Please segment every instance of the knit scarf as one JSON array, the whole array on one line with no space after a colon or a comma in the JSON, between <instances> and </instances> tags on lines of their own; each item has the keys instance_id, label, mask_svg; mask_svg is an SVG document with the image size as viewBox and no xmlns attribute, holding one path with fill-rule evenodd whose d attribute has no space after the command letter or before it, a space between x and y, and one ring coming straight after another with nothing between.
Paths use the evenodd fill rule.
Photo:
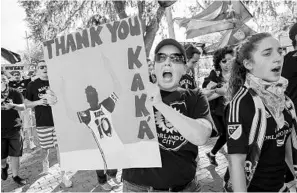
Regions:
<instances>
[{"instance_id":1,"label":"knit scarf","mask_svg":"<svg viewBox=\"0 0 297 193\"><path fill-rule=\"evenodd\" d=\"M279 81L275 82L268 82L253 75L249 73L246 76L246 84L256 92L262 100L264 105L265 105L270 112L274 118L278 126L278 128L282 128L284 125L284 118L283 111L285 107L285 91L288 85L288 80L282 77L280 77Z\"/></svg>"}]
</instances>

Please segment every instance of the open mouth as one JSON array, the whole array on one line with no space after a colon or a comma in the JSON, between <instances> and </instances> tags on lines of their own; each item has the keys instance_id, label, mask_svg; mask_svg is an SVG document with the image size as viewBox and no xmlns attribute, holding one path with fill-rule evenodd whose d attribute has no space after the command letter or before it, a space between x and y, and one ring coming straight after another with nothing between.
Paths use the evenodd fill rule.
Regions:
<instances>
[{"instance_id":1,"label":"open mouth","mask_svg":"<svg viewBox=\"0 0 297 193\"><path fill-rule=\"evenodd\" d=\"M274 68L273 67L272 72L280 72L281 70L281 66L279 66Z\"/></svg>"},{"instance_id":2,"label":"open mouth","mask_svg":"<svg viewBox=\"0 0 297 193\"><path fill-rule=\"evenodd\" d=\"M171 80L173 75L172 74L170 71L164 71L162 75L164 80L166 81L170 81Z\"/></svg>"}]
</instances>

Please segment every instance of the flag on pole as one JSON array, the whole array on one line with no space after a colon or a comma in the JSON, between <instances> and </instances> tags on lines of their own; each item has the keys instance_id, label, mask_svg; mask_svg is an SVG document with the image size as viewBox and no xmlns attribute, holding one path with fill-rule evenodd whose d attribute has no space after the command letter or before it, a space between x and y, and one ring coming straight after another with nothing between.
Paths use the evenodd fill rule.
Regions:
<instances>
[{"instance_id":1,"label":"flag on pole","mask_svg":"<svg viewBox=\"0 0 297 193\"><path fill-rule=\"evenodd\" d=\"M235 27L235 23L240 21L244 23L250 20L252 17L251 13L248 11L241 1L216 1L213 3L203 11L197 15L190 18L178 18L174 19L176 20L180 27L184 27L188 30L186 31L187 35L187 39L193 38L198 36L220 31L232 29L232 27Z\"/></svg>"},{"instance_id":2,"label":"flag on pole","mask_svg":"<svg viewBox=\"0 0 297 193\"><path fill-rule=\"evenodd\" d=\"M232 29L236 26L235 25L231 20L213 21L196 20L192 19L188 24L188 28L186 32L186 39L190 39L199 36L215 32L223 31L225 30Z\"/></svg>"},{"instance_id":3,"label":"flag on pole","mask_svg":"<svg viewBox=\"0 0 297 193\"><path fill-rule=\"evenodd\" d=\"M233 29L228 30L225 32L220 40L220 41L205 48L206 52L212 52L217 49L222 48L228 45L235 45L239 43L239 42L243 40L247 37L251 35L257 33L245 24L241 22Z\"/></svg>"},{"instance_id":4,"label":"flag on pole","mask_svg":"<svg viewBox=\"0 0 297 193\"><path fill-rule=\"evenodd\" d=\"M14 64L21 61L21 56L18 54L8 50L4 48L1 48L1 57L8 61L9 63Z\"/></svg>"}]
</instances>

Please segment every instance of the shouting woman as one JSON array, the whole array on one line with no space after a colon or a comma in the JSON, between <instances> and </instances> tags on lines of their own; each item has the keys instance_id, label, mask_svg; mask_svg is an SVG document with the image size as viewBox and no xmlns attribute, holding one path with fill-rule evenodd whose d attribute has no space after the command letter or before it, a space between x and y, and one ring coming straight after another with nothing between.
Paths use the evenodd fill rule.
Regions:
<instances>
[{"instance_id":1,"label":"shouting woman","mask_svg":"<svg viewBox=\"0 0 297 193\"><path fill-rule=\"evenodd\" d=\"M236 50L236 57L231 72L228 91L230 102L226 109L227 137L228 154L230 155L230 169L232 185L235 192L273 192L286 191L285 180L285 175L288 167L294 173L293 162L297 155L292 153L296 148L296 114L291 101L284 93L289 82L281 76L283 62L282 49L278 41L267 33L259 33L249 37L241 43Z\"/></svg>"}]
</instances>

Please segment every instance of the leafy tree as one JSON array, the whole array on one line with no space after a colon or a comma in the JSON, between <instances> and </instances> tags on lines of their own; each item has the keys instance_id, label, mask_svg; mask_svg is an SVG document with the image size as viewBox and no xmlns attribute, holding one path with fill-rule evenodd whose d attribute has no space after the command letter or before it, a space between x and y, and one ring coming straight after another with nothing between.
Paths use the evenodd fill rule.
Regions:
<instances>
[{"instance_id":1,"label":"leafy tree","mask_svg":"<svg viewBox=\"0 0 297 193\"><path fill-rule=\"evenodd\" d=\"M127 11L129 8L131 14L138 14L143 21L142 24L144 35L145 48L148 55L152 46L154 39L159 28L159 24L165 12L166 7L170 6L177 0L169 1L157 1L152 0L144 1L135 1L130 0L124 1L61 1L57 0L39 1L19 1L19 4L25 9L26 15L26 20L31 31L31 38L38 44L46 40L52 39L59 35L66 34L76 30L90 26L99 22L113 21L125 18L129 16Z\"/></svg>"},{"instance_id":2,"label":"leafy tree","mask_svg":"<svg viewBox=\"0 0 297 193\"><path fill-rule=\"evenodd\" d=\"M260 32L269 32L273 34L278 34L282 32L282 31L286 31L293 23L297 22L296 13L297 15L297 2L293 0L278 1L262 0L255 0L251 1L243 1L243 2L254 17L254 20L257 26L257 31ZM283 10L281 13L281 9Z\"/></svg>"},{"instance_id":3,"label":"leafy tree","mask_svg":"<svg viewBox=\"0 0 297 193\"><path fill-rule=\"evenodd\" d=\"M22 63L26 65L36 65L38 61L43 59L43 53L41 45L36 45L38 44L31 43L30 45L30 49L28 48L25 50L20 52L20 54L22 57Z\"/></svg>"}]
</instances>

